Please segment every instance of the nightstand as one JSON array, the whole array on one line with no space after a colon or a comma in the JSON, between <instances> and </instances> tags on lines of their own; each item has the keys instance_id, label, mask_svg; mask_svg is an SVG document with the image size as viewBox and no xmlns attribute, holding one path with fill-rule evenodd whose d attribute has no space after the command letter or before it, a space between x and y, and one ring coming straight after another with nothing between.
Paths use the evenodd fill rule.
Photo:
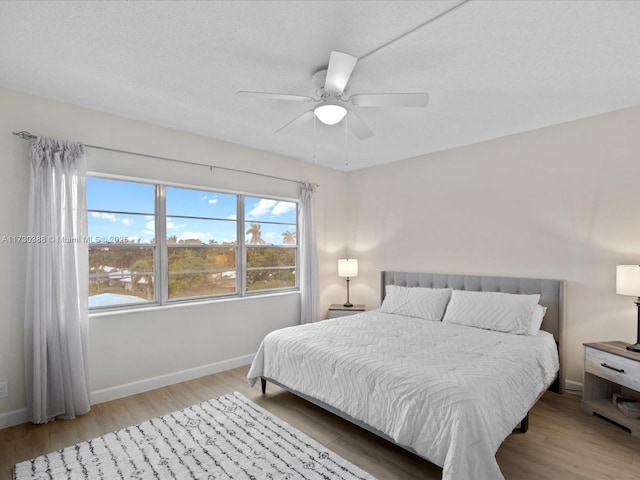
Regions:
<instances>
[{"instance_id":1,"label":"nightstand","mask_svg":"<svg viewBox=\"0 0 640 480\"><path fill-rule=\"evenodd\" d=\"M355 304L351 307L345 307L341 304L332 304L329 309L328 314L328 319L334 318L352 315L354 314L361 313L365 311L365 304Z\"/></svg>"},{"instance_id":2,"label":"nightstand","mask_svg":"<svg viewBox=\"0 0 640 480\"><path fill-rule=\"evenodd\" d=\"M630 396L640 400L640 353L633 352L626 349L627 343L618 341L610 342L585 343L585 371L584 375L582 408L588 413L593 414L595 413L629 429L633 436L640 437L640 419L636 419L626 416L613 405L613 394L618 393L626 396Z\"/></svg>"}]
</instances>

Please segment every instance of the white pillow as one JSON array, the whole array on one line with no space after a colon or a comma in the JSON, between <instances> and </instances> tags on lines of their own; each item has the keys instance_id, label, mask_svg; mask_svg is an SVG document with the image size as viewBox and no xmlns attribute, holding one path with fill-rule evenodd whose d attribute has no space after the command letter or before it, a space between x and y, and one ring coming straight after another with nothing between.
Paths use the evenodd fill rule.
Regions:
<instances>
[{"instance_id":1,"label":"white pillow","mask_svg":"<svg viewBox=\"0 0 640 480\"><path fill-rule=\"evenodd\" d=\"M533 311L538 303L540 295L513 294L498 292L480 292L457 290L453 290L443 321L446 322L509 333L525 335L530 332Z\"/></svg>"},{"instance_id":2,"label":"white pillow","mask_svg":"<svg viewBox=\"0 0 640 480\"><path fill-rule=\"evenodd\" d=\"M387 285L385 291L385 297L380 309L381 312L386 313L396 314L436 321L442 320L443 314L451 293L451 289L444 288L405 287L393 285Z\"/></svg>"},{"instance_id":3,"label":"white pillow","mask_svg":"<svg viewBox=\"0 0 640 480\"><path fill-rule=\"evenodd\" d=\"M530 328L528 335L536 336L539 331L545 314L546 315L547 307L540 306L539 304L535 306L532 316Z\"/></svg>"}]
</instances>

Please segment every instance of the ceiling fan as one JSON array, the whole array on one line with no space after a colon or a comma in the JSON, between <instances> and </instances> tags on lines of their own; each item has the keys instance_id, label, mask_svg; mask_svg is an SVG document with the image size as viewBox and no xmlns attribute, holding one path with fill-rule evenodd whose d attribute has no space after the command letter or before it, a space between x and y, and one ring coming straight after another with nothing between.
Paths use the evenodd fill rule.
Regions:
<instances>
[{"instance_id":1,"label":"ceiling fan","mask_svg":"<svg viewBox=\"0 0 640 480\"><path fill-rule=\"evenodd\" d=\"M237 94L268 99L307 102L313 102L317 105L277 130L275 133L303 123L310 119L314 116L324 124L331 125L339 123L348 114L349 128L354 135L361 140L371 137L373 132L352 109L351 106L362 107L426 107L429 100L429 93L399 93L377 94L361 94L347 95L345 89L357 62L357 58L342 52L331 51L328 67L315 73L312 78L315 96L300 95L251 91L238 91Z\"/></svg>"}]
</instances>

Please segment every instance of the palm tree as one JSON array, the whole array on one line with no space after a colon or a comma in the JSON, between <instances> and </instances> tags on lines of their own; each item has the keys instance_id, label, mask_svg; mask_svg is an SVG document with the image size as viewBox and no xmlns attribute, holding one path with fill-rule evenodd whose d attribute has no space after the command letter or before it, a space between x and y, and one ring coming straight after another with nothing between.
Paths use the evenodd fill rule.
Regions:
<instances>
[{"instance_id":1,"label":"palm tree","mask_svg":"<svg viewBox=\"0 0 640 480\"><path fill-rule=\"evenodd\" d=\"M296 234L295 232L291 232L287 230L288 231L286 231L282 233L283 239L283 244L290 245L295 244L296 242Z\"/></svg>"},{"instance_id":2,"label":"palm tree","mask_svg":"<svg viewBox=\"0 0 640 480\"><path fill-rule=\"evenodd\" d=\"M249 229L244 233L247 235L252 235L248 243L251 244L263 244L267 243L261 238L261 225L257 223L251 223Z\"/></svg>"}]
</instances>

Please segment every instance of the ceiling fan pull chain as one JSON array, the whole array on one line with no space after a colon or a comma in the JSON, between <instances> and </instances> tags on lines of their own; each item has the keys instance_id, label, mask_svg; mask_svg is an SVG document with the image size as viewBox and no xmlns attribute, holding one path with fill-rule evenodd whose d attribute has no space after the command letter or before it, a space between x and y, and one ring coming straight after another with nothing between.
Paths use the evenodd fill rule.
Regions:
<instances>
[{"instance_id":1,"label":"ceiling fan pull chain","mask_svg":"<svg viewBox=\"0 0 640 480\"><path fill-rule=\"evenodd\" d=\"M316 148L316 117L317 116L313 115L313 163L317 163Z\"/></svg>"},{"instance_id":2,"label":"ceiling fan pull chain","mask_svg":"<svg viewBox=\"0 0 640 480\"><path fill-rule=\"evenodd\" d=\"M345 115L345 155L344 162L345 166L348 166L348 115Z\"/></svg>"}]
</instances>

